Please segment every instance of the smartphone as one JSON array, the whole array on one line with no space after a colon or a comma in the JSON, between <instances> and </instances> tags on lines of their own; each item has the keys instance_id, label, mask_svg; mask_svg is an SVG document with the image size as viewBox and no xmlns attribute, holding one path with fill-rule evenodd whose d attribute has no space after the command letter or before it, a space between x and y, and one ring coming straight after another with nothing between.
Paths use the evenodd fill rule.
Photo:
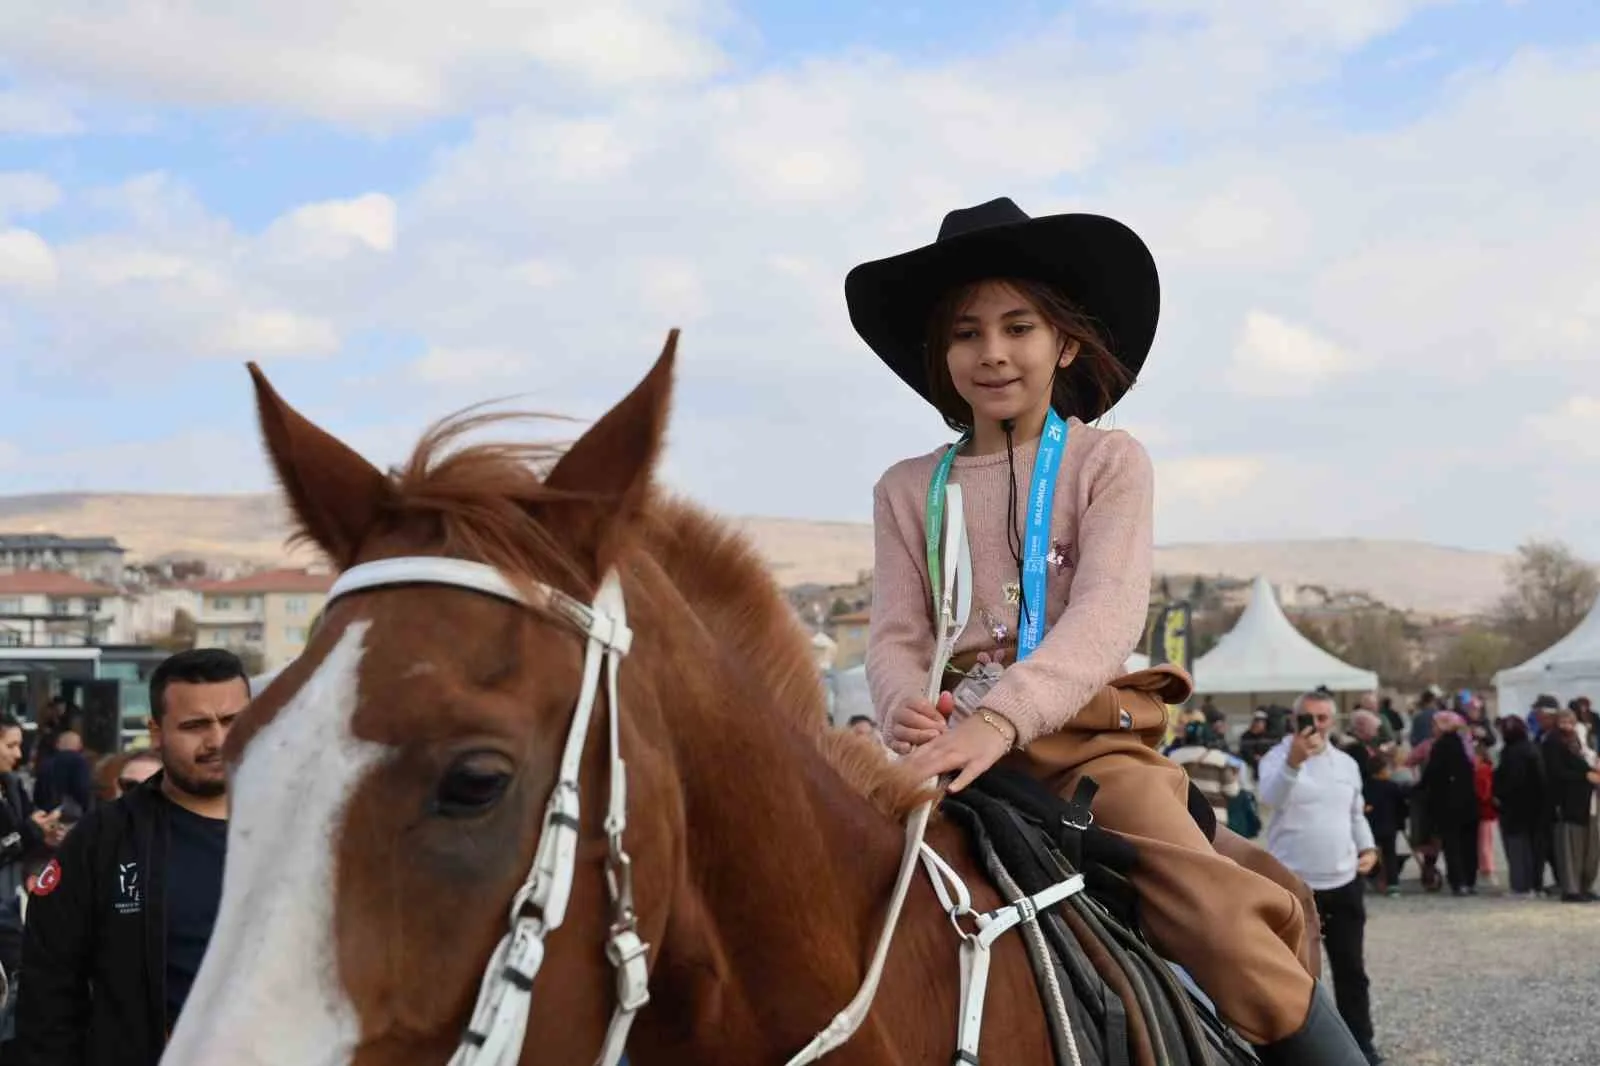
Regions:
<instances>
[{"instance_id":1,"label":"smartphone","mask_svg":"<svg viewBox=\"0 0 1600 1066\"><path fill-rule=\"evenodd\" d=\"M1305 730L1314 728L1315 722L1313 715L1306 713L1301 713L1296 716L1296 733L1303 733Z\"/></svg>"}]
</instances>

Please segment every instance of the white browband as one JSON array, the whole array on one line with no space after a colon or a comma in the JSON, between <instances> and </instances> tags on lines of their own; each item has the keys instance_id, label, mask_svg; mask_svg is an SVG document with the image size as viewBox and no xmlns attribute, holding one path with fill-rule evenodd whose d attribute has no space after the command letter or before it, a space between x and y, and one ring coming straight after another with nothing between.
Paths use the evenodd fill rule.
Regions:
<instances>
[{"instance_id":1,"label":"white browband","mask_svg":"<svg viewBox=\"0 0 1600 1066\"><path fill-rule=\"evenodd\" d=\"M545 937L563 922L575 873L579 834L581 757L604 671L608 704L610 792L605 828L608 840L606 878L613 918L605 950L616 973L617 1003L597 1060L598 1066L615 1066L622 1057L631 1023L649 999L648 945L638 936L630 860L622 844L626 825L626 768L620 752L617 676L620 660L632 646L620 581L613 572L606 575L591 606L540 583L519 588L492 566L453 558L414 556L385 559L359 565L342 573L330 591L329 601L355 592L415 585L443 586L480 593L559 616L587 640L581 687L563 752L558 779L550 794L532 868L510 904L509 928L486 966L472 1020L448 1066L514 1066L521 1059L534 981L543 960Z\"/></svg>"}]
</instances>

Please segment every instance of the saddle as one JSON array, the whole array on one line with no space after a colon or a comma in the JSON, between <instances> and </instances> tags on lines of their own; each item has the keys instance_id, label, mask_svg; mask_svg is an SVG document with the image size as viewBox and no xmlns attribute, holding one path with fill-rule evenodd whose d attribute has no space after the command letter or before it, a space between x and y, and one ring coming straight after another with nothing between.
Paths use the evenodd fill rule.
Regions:
<instances>
[{"instance_id":1,"label":"saddle","mask_svg":"<svg viewBox=\"0 0 1600 1066\"><path fill-rule=\"evenodd\" d=\"M1057 1066L1251 1066L1259 1061L1252 1048L1223 1025L1207 1003L1197 996L1139 934L1138 896L1127 875L1139 859L1132 844L1094 823L1089 811L1096 785L1085 776L1071 801L1063 800L1024 772L997 766L978 778L967 790L943 798L941 813L963 828L978 860L1003 898L1016 901L1081 872L1086 889L1039 913L1020 928L1045 1009Z\"/></svg>"}]
</instances>

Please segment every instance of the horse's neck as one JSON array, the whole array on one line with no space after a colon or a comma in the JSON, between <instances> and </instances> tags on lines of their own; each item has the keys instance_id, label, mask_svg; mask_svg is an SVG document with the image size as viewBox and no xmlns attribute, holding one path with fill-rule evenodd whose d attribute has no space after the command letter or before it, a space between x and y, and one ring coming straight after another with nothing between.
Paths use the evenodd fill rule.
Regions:
<instances>
[{"instance_id":1,"label":"horse's neck","mask_svg":"<svg viewBox=\"0 0 1600 1066\"><path fill-rule=\"evenodd\" d=\"M659 1008L633 1056L641 1066L694 1061L705 1066L782 1063L804 1046L856 995L877 945L904 845L904 826L895 825L850 791L816 753L796 751L791 766L766 773L741 773L737 760L697 775L701 785L687 794L690 854L651 987ZM849 1043L827 1058L840 1066L892 1066L950 1061L958 1004L958 939L919 870L913 882L869 1020ZM1019 1032L1044 1031L1025 959L1000 951L991 985L1001 1024ZM988 908L999 902L968 856L965 841L954 827L936 822L930 837L963 875L980 906ZM736 758L737 744L724 752L706 751L708 758Z\"/></svg>"}]
</instances>

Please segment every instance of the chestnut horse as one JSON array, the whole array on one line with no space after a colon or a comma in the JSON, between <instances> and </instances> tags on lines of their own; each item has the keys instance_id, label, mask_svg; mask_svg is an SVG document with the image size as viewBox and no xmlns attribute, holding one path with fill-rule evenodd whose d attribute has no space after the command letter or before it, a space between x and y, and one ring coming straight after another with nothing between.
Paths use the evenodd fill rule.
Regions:
<instances>
[{"instance_id":1,"label":"chestnut horse","mask_svg":"<svg viewBox=\"0 0 1600 1066\"><path fill-rule=\"evenodd\" d=\"M306 651L260 692L227 741L233 788L228 860L216 932L163 1062L169 1066L439 1066L456 1054L532 863L575 709L590 695L583 619L540 603L529 590L556 589L559 602L590 604L610 572L618 575L631 636L611 700L601 693L581 751L573 875L564 921L545 938L518 1062L581 1065L596 1061L619 998L607 947L615 914L607 884L608 722L615 722L627 781L623 845L631 858L635 929L647 949L649 999L633 1023L627 1051L634 1066L782 1066L855 996L877 942L902 854L905 815L927 797L868 741L830 730L807 639L752 547L722 522L651 487L668 415L676 333L651 373L567 450L459 442L484 416L448 421L429 431L406 466L386 474L290 408L251 365L264 441L300 531L343 570L387 559L435 556L487 565L517 591L496 595L429 581L380 584L335 595ZM949 1064L957 1038L959 937L926 881L913 882L870 1014L829 1064ZM1012 1066L1052 1063L1050 1036L1021 939L996 942L982 1027L984 1059ZM969 885L979 910L1002 905L957 828L934 817L927 839Z\"/></svg>"}]
</instances>

